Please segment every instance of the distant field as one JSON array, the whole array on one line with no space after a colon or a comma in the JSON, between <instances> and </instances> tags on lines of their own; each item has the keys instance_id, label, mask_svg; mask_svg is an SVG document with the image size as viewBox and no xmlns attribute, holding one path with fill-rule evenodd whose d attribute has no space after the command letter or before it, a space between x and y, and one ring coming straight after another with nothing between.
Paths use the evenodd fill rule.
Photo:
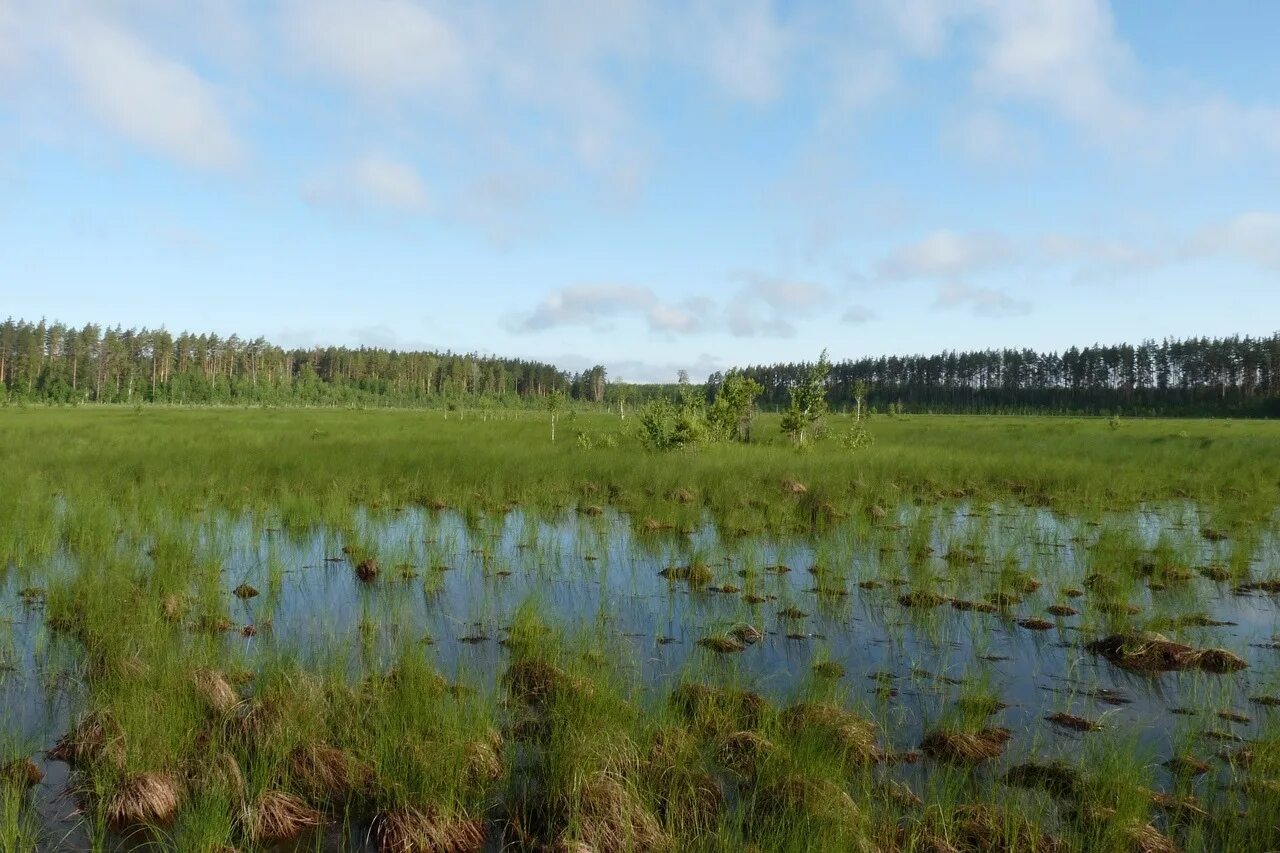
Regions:
<instances>
[{"instance_id":1,"label":"distant field","mask_svg":"<svg viewBox=\"0 0 1280 853\"><path fill-rule=\"evenodd\" d=\"M0 501L30 509L55 492L128 503L162 499L240 507L263 501L285 502L298 508L428 500L497 505L514 500L538 504L574 501L587 485L612 490L596 500L635 510L668 489L694 491L698 504L729 513L751 500L775 499L782 479L795 479L832 501L856 506L911 497L925 499L1018 497L1088 509L1187 497L1244 511L1268 511L1280 502L1280 422L1208 420L1123 420L1114 430L1106 419L958 416L876 417L870 423L875 445L849 452L830 439L803 453L791 449L772 415L757 418L752 445L714 446L698 452L646 453L630 433L635 422L595 413L561 417L555 443L544 413L467 414L382 410L72 409L0 409ZM835 415L828 420L829 433L847 428L847 419ZM604 436L614 436L617 447L605 447ZM578 432L595 446L583 450Z\"/></svg>"}]
</instances>

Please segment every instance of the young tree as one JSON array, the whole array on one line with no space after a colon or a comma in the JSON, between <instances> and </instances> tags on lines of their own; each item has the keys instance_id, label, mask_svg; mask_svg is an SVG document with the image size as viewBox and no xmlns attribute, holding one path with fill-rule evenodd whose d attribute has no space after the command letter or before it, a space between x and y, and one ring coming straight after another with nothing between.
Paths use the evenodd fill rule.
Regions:
<instances>
[{"instance_id":1,"label":"young tree","mask_svg":"<svg viewBox=\"0 0 1280 853\"><path fill-rule=\"evenodd\" d=\"M789 406L782 419L781 429L789 435L796 446L804 446L810 438L821 431L822 420L828 409L826 398L826 381L831 369L827 353L824 348L817 363L808 368L804 376L790 388Z\"/></svg>"},{"instance_id":2,"label":"young tree","mask_svg":"<svg viewBox=\"0 0 1280 853\"><path fill-rule=\"evenodd\" d=\"M709 425L716 438L727 440L749 441L755 400L763 391L761 384L735 370L728 373L720 385L715 398L707 414Z\"/></svg>"},{"instance_id":3,"label":"young tree","mask_svg":"<svg viewBox=\"0 0 1280 853\"><path fill-rule=\"evenodd\" d=\"M565 393L561 390L557 389L550 392L546 398L546 406L550 414L551 436L551 441L555 442L556 425L559 412L563 409L565 401Z\"/></svg>"},{"instance_id":4,"label":"young tree","mask_svg":"<svg viewBox=\"0 0 1280 853\"><path fill-rule=\"evenodd\" d=\"M868 393L868 385L865 380L859 379L854 383L852 391L856 406L856 420L861 421L862 419L863 405Z\"/></svg>"}]
</instances>

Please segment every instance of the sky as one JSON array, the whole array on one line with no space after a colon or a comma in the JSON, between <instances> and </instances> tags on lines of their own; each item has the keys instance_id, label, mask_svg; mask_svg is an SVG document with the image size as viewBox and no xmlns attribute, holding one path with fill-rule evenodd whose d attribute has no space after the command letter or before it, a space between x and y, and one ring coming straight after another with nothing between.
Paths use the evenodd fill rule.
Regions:
<instances>
[{"instance_id":1,"label":"sky","mask_svg":"<svg viewBox=\"0 0 1280 853\"><path fill-rule=\"evenodd\" d=\"M834 358L1009 346L1043 350L1171 336L1272 334L1280 323L1280 4L1077 0L528 0L518 3L473 0L0 0L0 316L262 336L285 346L333 344L493 353L550 361L573 371L601 362L614 380L653 381L740 365L813 359L825 346Z\"/></svg>"}]
</instances>

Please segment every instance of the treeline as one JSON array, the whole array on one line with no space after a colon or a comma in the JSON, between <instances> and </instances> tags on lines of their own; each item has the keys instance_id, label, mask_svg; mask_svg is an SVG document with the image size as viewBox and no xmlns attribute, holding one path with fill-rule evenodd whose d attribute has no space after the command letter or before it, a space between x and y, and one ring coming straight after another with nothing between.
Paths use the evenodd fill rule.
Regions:
<instances>
[{"instance_id":1,"label":"treeline","mask_svg":"<svg viewBox=\"0 0 1280 853\"><path fill-rule=\"evenodd\" d=\"M1048 353L1010 349L894 357L863 358L833 364L827 383L829 402L840 409L852 405L856 384L865 382L868 406L883 411L892 406L910 412L963 413L1030 413L1280 417L1280 335L1264 337L1197 338L1078 348ZM761 406L777 409L787 404L790 388L799 383L811 365L802 363L748 367L740 372L762 385ZM707 382L709 398L724 377L714 373Z\"/></svg>"},{"instance_id":2,"label":"treeline","mask_svg":"<svg viewBox=\"0 0 1280 853\"><path fill-rule=\"evenodd\" d=\"M425 406L540 405L551 394L616 408L637 406L659 397L677 398L688 385L610 385L602 365L573 374L545 362L446 352L415 352L366 347L283 348L263 339L86 325L82 327L10 319L0 324L0 399L9 402L87 403L266 404ZM1048 353L1012 349L869 358L834 363L826 380L827 400L836 410L849 408L860 385L870 409L947 413L1033 413L1280 417L1280 335L1265 337L1200 338L1078 348ZM752 366L737 372L761 385L760 408L778 410L789 404L790 391L809 376L810 363ZM705 397L712 402L726 377L716 372L707 380Z\"/></svg>"},{"instance_id":3,"label":"treeline","mask_svg":"<svg viewBox=\"0 0 1280 853\"><path fill-rule=\"evenodd\" d=\"M606 385L603 366L572 375L546 363L481 355L337 347L285 349L260 338L250 340L213 334L172 334L166 330L107 328L92 324L77 329L60 323L32 322L10 319L0 325L0 397L10 401L63 403L135 403L150 402L198 404L228 403L414 405L475 401L516 404L559 392L580 400L603 402Z\"/></svg>"}]
</instances>

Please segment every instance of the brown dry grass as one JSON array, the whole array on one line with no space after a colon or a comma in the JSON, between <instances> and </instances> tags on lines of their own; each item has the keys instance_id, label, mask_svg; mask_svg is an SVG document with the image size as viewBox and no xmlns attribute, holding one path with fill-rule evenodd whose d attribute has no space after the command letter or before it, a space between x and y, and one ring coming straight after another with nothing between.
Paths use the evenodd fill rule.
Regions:
<instances>
[{"instance_id":1,"label":"brown dry grass","mask_svg":"<svg viewBox=\"0 0 1280 853\"><path fill-rule=\"evenodd\" d=\"M220 671L208 669L200 669L195 672L192 678L195 689L199 697L209 710L216 714L227 714L239 704L240 698L238 694Z\"/></svg>"},{"instance_id":2,"label":"brown dry grass","mask_svg":"<svg viewBox=\"0 0 1280 853\"><path fill-rule=\"evenodd\" d=\"M882 761L884 754L876 743L877 731L875 724L837 706L829 703L799 703L782 712L781 721L786 729L794 734L818 736L841 749L846 759L858 764L868 764Z\"/></svg>"},{"instance_id":3,"label":"brown dry grass","mask_svg":"<svg viewBox=\"0 0 1280 853\"><path fill-rule=\"evenodd\" d=\"M311 807L295 795L281 791L268 791L261 794L245 816L244 822L250 837L256 844L290 841L297 839L306 831L323 825L323 817L319 811Z\"/></svg>"},{"instance_id":4,"label":"brown dry grass","mask_svg":"<svg viewBox=\"0 0 1280 853\"><path fill-rule=\"evenodd\" d=\"M310 800L323 803L342 803L367 790L373 779L373 773L370 768L342 750L321 742L313 742L297 746L290 755L289 764L291 778L299 791Z\"/></svg>"},{"instance_id":5,"label":"brown dry grass","mask_svg":"<svg viewBox=\"0 0 1280 853\"><path fill-rule=\"evenodd\" d=\"M938 729L930 732L922 739L921 748L926 755L936 760L954 763L973 763L994 759L1000 756L1006 743L1011 739L1012 733L1007 729L999 727L992 727L973 732L963 732Z\"/></svg>"},{"instance_id":6,"label":"brown dry grass","mask_svg":"<svg viewBox=\"0 0 1280 853\"><path fill-rule=\"evenodd\" d=\"M108 713L90 712L81 718L74 727L62 736L47 754L48 758L83 767L92 765L101 761L117 767L123 767L126 747L123 731Z\"/></svg>"},{"instance_id":7,"label":"brown dry grass","mask_svg":"<svg viewBox=\"0 0 1280 853\"><path fill-rule=\"evenodd\" d=\"M654 814L620 774L601 769L583 780L576 794L576 819L570 833L566 837L600 851L633 851L637 853L672 850L672 843Z\"/></svg>"},{"instance_id":8,"label":"brown dry grass","mask_svg":"<svg viewBox=\"0 0 1280 853\"><path fill-rule=\"evenodd\" d=\"M180 805L183 791L181 783L176 775L168 772L146 772L130 776L109 793L102 803L102 812L107 825L117 832L137 825L167 826L173 823Z\"/></svg>"},{"instance_id":9,"label":"brown dry grass","mask_svg":"<svg viewBox=\"0 0 1280 853\"><path fill-rule=\"evenodd\" d=\"M484 824L478 820L463 818L445 818L436 813L434 809L420 810L409 806L381 812L374 820L374 836L380 853L472 853L481 849L485 843L486 835Z\"/></svg>"},{"instance_id":10,"label":"brown dry grass","mask_svg":"<svg viewBox=\"0 0 1280 853\"><path fill-rule=\"evenodd\" d=\"M38 784L43 781L44 775L37 764L32 759L23 757L12 761L0 768L0 786L9 785L24 789Z\"/></svg>"},{"instance_id":11,"label":"brown dry grass","mask_svg":"<svg viewBox=\"0 0 1280 853\"><path fill-rule=\"evenodd\" d=\"M1121 634L1111 635L1088 643L1085 648L1092 653L1100 655L1118 667L1135 672L1160 672L1197 668L1214 673L1229 673L1245 668L1247 664L1242 658L1225 649L1199 649L1169 640L1159 634Z\"/></svg>"}]
</instances>

